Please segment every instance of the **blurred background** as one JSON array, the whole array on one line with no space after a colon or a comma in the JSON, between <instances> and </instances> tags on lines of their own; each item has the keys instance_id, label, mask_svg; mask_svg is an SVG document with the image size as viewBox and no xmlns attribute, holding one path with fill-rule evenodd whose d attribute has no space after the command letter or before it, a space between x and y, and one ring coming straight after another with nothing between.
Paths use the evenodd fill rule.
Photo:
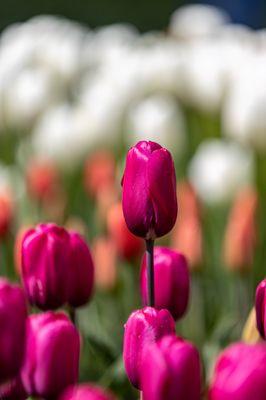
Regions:
<instances>
[{"instance_id":1,"label":"blurred background","mask_svg":"<svg viewBox=\"0 0 266 400\"><path fill-rule=\"evenodd\" d=\"M159 242L185 253L191 270L191 298L188 312L183 320L177 322L177 332L198 344L204 363L204 375L208 378L214 359L221 348L240 337L252 307L255 287L264 274L266 247L266 157L266 6L265 1L238 1L220 0L198 4L174 1L67 1L55 0L19 2L12 0L1 5L0 30L0 274L19 280L21 239L26 228L41 221L53 221L79 231L86 236L93 252L96 273L94 298L88 306L78 311L78 324L84 339L80 380L90 380L112 389L120 399L137 399L139 395L130 386L125 375L121 355L124 324L131 311L141 306L139 291L139 267L144 244L128 232L122 215L120 186L127 149L139 140L151 139L172 151L176 166L179 215L174 231Z\"/></svg>"}]
</instances>

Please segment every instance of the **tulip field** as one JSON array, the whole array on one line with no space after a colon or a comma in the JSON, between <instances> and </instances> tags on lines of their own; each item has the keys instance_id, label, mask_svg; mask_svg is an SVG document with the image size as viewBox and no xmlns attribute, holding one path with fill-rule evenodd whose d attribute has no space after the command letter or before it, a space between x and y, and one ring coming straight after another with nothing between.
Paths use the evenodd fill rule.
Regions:
<instances>
[{"instance_id":1,"label":"tulip field","mask_svg":"<svg viewBox=\"0 0 266 400\"><path fill-rule=\"evenodd\" d=\"M266 400L266 170L266 30L253 30L243 25L233 24L226 13L216 7L198 4L180 7L170 17L166 30L141 33L132 25L121 23L94 29L60 17L44 15L7 27L0 35L0 400Z\"/></svg>"}]
</instances>

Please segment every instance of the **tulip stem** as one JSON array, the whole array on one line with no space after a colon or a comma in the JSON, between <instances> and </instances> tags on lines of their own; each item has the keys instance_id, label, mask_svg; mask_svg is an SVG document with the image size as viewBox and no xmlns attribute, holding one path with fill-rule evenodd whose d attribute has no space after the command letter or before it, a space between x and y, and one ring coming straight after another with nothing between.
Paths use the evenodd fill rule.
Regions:
<instances>
[{"instance_id":1,"label":"tulip stem","mask_svg":"<svg viewBox=\"0 0 266 400\"><path fill-rule=\"evenodd\" d=\"M155 303L154 278L154 240L150 239L146 239L146 251L147 271L147 275L148 295L148 306L154 307Z\"/></svg>"}]
</instances>

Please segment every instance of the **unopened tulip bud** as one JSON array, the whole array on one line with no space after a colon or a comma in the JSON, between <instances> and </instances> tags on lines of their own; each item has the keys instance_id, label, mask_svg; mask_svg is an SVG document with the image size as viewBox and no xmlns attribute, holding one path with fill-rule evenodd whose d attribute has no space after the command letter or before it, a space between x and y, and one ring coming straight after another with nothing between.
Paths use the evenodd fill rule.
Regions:
<instances>
[{"instance_id":1,"label":"unopened tulip bud","mask_svg":"<svg viewBox=\"0 0 266 400\"><path fill-rule=\"evenodd\" d=\"M256 238L256 221L257 199L257 195L253 188L247 188L249 189L242 190L236 198L232 207L229 217L228 223L226 228L224 244L224 257L225 263L230 270L244 271L251 268L254 257Z\"/></svg>"},{"instance_id":2,"label":"unopened tulip bud","mask_svg":"<svg viewBox=\"0 0 266 400\"><path fill-rule=\"evenodd\" d=\"M63 305L67 301L68 287L68 277L70 257L69 233L63 228L59 227L54 224L40 224L34 229L29 230L24 237L22 245L22 277L25 290L31 304L35 305L44 310L57 308Z\"/></svg>"},{"instance_id":3,"label":"unopened tulip bud","mask_svg":"<svg viewBox=\"0 0 266 400\"><path fill-rule=\"evenodd\" d=\"M165 247L154 247L154 269L155 291L155 308L160 309L168 309L175 320L181 318L185 312L187 308L189 296L189 284L190 286L188 267L185 257L180 253ZM141 275L141 289L142 301L145 306L148 302L147 283L147 262L145 254L142 260Z\"/></svg>"},{"instance_id":4,"label":"unopened tulip bud","mask_svg":"<svg viewBox=\"0 0 266 400\"><path fill-rule=\"evenodd\" d=\"M209 394L209 400L249 400L253 399L260 400L265 400L266 386L266 382L265 378L266 372L266 343L253 344L237 343L226 348L219 357L215 367L214 373L210 387Z\"/></svg>"},{"instance_id":5,"label":"unopened tulip bud","mask_svg":"<svg viewBox=\"0 0 266 400\"><path fill-rule=\"evenodd\" d=\"M109 209L107 217L107 224L109 233L115 244L118 254L123 258L130 260L140 254L143 248L143 241L139 238L132 234L129 230L126 224L124 217L121 203L116 203Z\"/></svg>"},{"instance_id":6,"label":"unopened tulip bud","mask_svg":"<svg viewBox=\"0 0 266 400\"><path fill-rule=\"evenodd\" d=\"M165 335L171 334L175 332L175 323L170 313L166 310L157 310L151 307L146 307L146 308L135 311L130 316L125 326L123 353L124 364L128 377L134 387L140 389L141 385L141 373L140 371L144 352L147 346L153 343Z\"/></svg>"},{"instance_id":7,"label":"unopened tulip bud","mask_svg":"<svg viewBox=\"0 0 266 400\"><path fill-rule=\"evenodd\" d=\"M26 174L26 178L27 188L30 195L35 199L41 201L45 200L45 201L49 200L51 201L58 190L59 186L59 177L58 171L55 164L48 160L33 160L28 164Z\"/></svg>"},{"instance_id":8,"label":"unopened tulip bud","mask_svg":"<svg viewBox=\"0 0 266 400\"><path fill-rule=\"evenodd\" d=\"M0 237L1 237L5 236L8 232L10 228L12 222L14 211L14 207L11 192L7 189L1 189L0 194Z\"/></svg>"},{"instance_id":9,"label":"unopened tulip bud","mask_svg":"<svg viewBox=\"0 0 266 400\"><path fill-rule=\"evenodd\" d=\"M260 334L263 339L266 340L266 329L265 331L266 325L266 279L264 279L258 286L256 292L255 306L256 310L256 315L257 327Z\"/></svg>"},{"instance_id":10,"label":"unopened tulip bud","mask_svg":"<svg viewBox=\"0 0 266 400\"><path fill-rule=\"evenodd\" d=\"M28 319L27 324L27 334L26 347L24 361L21 371L21 376L23 385L29 396L37 396L52 399L59 395L67 386L75 384L78 378L80 343L80 338L77 330L64 313L45 312L47 313L31 315Z\"/></svg>"},{"instance_id":11,"label":"unopened tulip bud","mask_svg":"<svg viewBox=\"0 0 266 400\"><path fill-rule=\"evenodd\" d=\"M123 189L122 198L123 211L127 225L130 231L137 236L147 239L154 239L162 236L168 233L173 227L175 223L177 214L176 183L174 164L170 152L155 142L147 141L141 141L129 150L126 161L126 165L122 182Z\"/></svg>"},{"instance_id":12,"label":"unopened tulip bud","mask_svg":"<svg viewBox=\"0 0 266 400\"><path fill-rule=\"evenodd\" d=\"M82 306L88 302L91 296L93 288L94 278L94 267L92 257L88 246L85 241L78 233L74 232L70 232L70 260L69 281L68 298L68 302L71 306L76 307Z\"/></svg>"},{"instance_id":13,"label":"unopened tulip bud","mask_svg":"<svg viewBox=\"0 0 266 400\"><path fill-rule=\"evenodd\" d=\"M1 278L0 281L0 383L4 382L9 379L15 378L19 371L21 365L24 352L24 347L26 323L27 312L26 301L23 291L19 286L10 284L6 279Z\"/></svg>"},{"instance_id":14,"label":"unopened tulip bud","mask_svg":"<svg viewBox=\"0 0 266 400\"><path fill-rule=\"evenodd\" d=\"M115 400L115 397L110 393L106 391L99 387L89 384L81 384L66 389L63 393L59 398L59 400Z\"/></svg>"},{"instance_id":15,"label":"unopened tulip bud","mask_svg":"<svg viewBox=\"0 0 266 400\"><path fill-rule=\"evenodd\" d=\"M143 394L143 400L174 400L178 399L187 400L200 400L201 396L201 372L199 354L197 350L192 344L173 335L169 335L164 337L157 342L148 347L144 355L141 370L141 382Z\"/></svg>"}]
</instances>

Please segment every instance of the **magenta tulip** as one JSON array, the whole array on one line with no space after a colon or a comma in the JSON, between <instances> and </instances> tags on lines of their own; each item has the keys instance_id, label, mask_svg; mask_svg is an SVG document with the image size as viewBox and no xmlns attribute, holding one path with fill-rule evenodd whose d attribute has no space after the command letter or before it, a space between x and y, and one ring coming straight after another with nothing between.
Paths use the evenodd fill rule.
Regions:
<instances>
[{"instance_id":1,"label":"magenta tulip","mask_svg":"<svg viewBox=\"0 0 266 400\"><path fill-rule=\"evenodd\" d=\"M32 315L28 318L27 325L27 335L25 356L21 372L22 383L28 395L44 397L46 399L52 399L58 395L68 386L76 383L78 378L80 343L80 337L77 330L64 313L45 312L45 313Z\"/></svg>"},{"instance_id":2,"label":"magenta tulip","mask_svg":"<svg viewBox=\"0 0 266 400\"><path fill-rule=\"evenodd\" d=\"M187 308L189 296L189 287L190 283L189 278L189 273L187 263L185 257L180 253L164 247L154 247L154 267L155 289L155 308L160 309L168 309L171 313L174 319L176 320L182 317ZM142 260L141 275L141 293L143 304L147 305L148 301L147 284L147 259L145 255Z\"/></svg>"},{"instance_id":3,"label":"magenta tulip","mask_svg":"<svg viewBox=\"0 0 266 400\"><path fill-rule=\"evenodd\" d=\"M147 141L141 141L129 150L126 161L126 165L122 182L123 189L122 196L122 201L124 216L128 227L131 232L137 236L147 239L154 239L162 236L168 233L173 227L175 223L177 215L176 182L174 164L170 152L155 142Z\"/></svg>"},{"instance_id":4,"label":"magenta tulip","mask_svg":"<svg viewBox=\"0 0 266 400\"><path fill-rule=\"evenodd\" d=\"M0 383L4 382L9 379L15 378L20 369L24 352L24 348L26 325L27 311L25 295L22 289L18 285L14 285L8 282L6 279L0 278Z\"/></svg>"},{"instance_id":5,"label":"magenta tulip","mask_svg":"<svg viewBox=\"0 0 266 400\"><path fill-rule=\"evenodd\" d=\"M31 304L35 305L44 310L49 309L55 309L61 306L67 301L68 287L68 281L70 257L70 241L68 232L63 228L59 227L54 224L40 224L34 229L29 230L24 237L22 244L22 277L25 290Z\"/></svg>"},{"instance_id":6,"label":"magenta tulip","mask_svg":"<svg viewBox=\"0 0 266 400\"><path fill-rule=\"evenodd\" d=\"M256 292L256 298L255 303L256 311L257 327L260 334L263 339L266 339L265 329L266 325L266 279L264 279L258 286Z\"/></svg>"},{"instance_id":7,"label":"magenta tulip","mask_svg":"<svg viewBox=\"0 0 266 400\"><path fill-rule=\"evenodd\" d=\"M144 354L141 370L141 383L143 394L143 400L174 400L178 399L183 400L200 400L201 396L201 372L199 355L197 350L192 344L173 335L164 337L160 340L147 348Z\"/></svg>"},{"instance_id":8,"label":"magenta tulip","mask_svg":"<svg viewBox=\"0 0 266 400\"><path fill-rule=\"evenodd\" d=\"M79 384L81 385L74 386L66 389L63 393L59 398L59 400L115 400L115 398L108 392L99 387L89 384Z\"/></svg>"},{"instance_id":9,"label":"magenta tulip","mask_svg":"<svg viewBox=\"0 0 266 400\"><path fill-rule=\"evenodd\" d=\"M125 325L124 342L123 353L124 365L129 379L136 388L140 389L140 370L142 362L143 353L148 345L155 342L163 336L170 334L175 332L175 323L170 313L166 310L157 310L151 307L146 307L146 308L138 310L132 313Z\"/></svg>"},{"instance_id":10,"label":"magenta tulip","mask_svg":"<svg viewBox=\"0 0 266 400\"><path fill-rule=\"evenodd\" d=\"M209 400L265 400L266 392L266 343L261 343L253 345L242 343L237 343L230 346L222 352L216 364L213 378L210 386L209 395Z\"/></svg>"},{"instance_id":11,"label":"magenta tulip","mask_svg":"<svg viewBox=\"0 0 266 400\"><path fill-rule=\"evenodd\" d=\"M90 298L92 293L93 288L94 272L94 267L91 254L87 244L83 238L79 234L74 232L70 232L70 254L71 252L70 260L69 283L68 302L71 306L76 307L86 304Z\"/></svg>"}]
</instances>

